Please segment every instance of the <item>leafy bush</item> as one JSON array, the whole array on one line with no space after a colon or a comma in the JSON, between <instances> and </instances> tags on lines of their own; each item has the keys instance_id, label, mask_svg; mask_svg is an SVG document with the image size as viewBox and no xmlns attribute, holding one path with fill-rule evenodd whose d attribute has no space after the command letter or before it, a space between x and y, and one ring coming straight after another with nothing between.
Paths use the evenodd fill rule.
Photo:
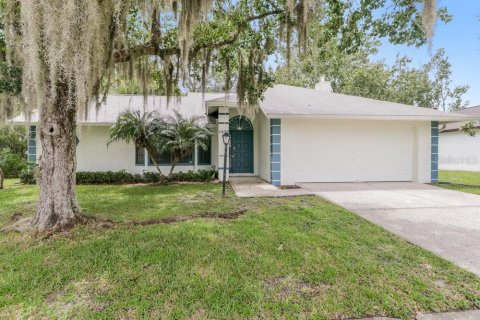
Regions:
<instances>
[{"instance_id":1,"label":"leafy bush","mask_svg":"<svg viewBox=\"0 0 480 320\"><path fill-rule=\"evenodd\" d=\"M15 153L12 153L10 149L6 148L7 149L0 150L0 167L4 173L6 178L18 178L23 170L27 169L27 162L25 158Z\"/></svg>"},{"instance_id":2,"label":"leafy bush","mask_svg":"<svg viewBox=\"0 0 480 320\"><path fill-rule=\"evenodd\" d=\"M217 171L213 168L207 170L205 169L201 169L195 172L190 170L186 172L173 173L167 177L168 181L173 182L205 182L214 180L217 176ZM143 176L145 180L145 182L150 183L158 182L160 179L159 174L154 172L145 172Z\"/></svg>"},{"instance_id":3,"label":"leafy bush","mask_svg":"<svg viewBox=\"0 0 480 320\"><path fill-rule=\"evenodd\" d=\"M36 178L35 171L33 170L23 170L20 175L20 179L21 183L26 184L35 184L36 182Z\"/></svg>"},{"instance_id":4,"label":"leafy bush","mask_svg":"<svg viewBox=\"0 0 480 320\"><path fill-rule=\"evenodd\" d=\"M22 125L23 126L19 126L9 127L11 126L0 127L0 150L9 149L11 153L16 154L22 157L26 156L27 148L27 132L26 127Z\"/></svg>"},{"instance_id":5,"label":"leafy bush","mask_svg":"<svg viewBox=\"0 0 480 320\"><path fill-rule=\"evenodd\" d=\"M144 172L143 176L144 180L144 182L149 183L155 183L160 181L160 177L158 173L154 172Z\"/></svg>"},{"instance_id":6,"label":"leafy bush","mask_svg":"<svg viewBox=\"0 0 480 320\"><path fill-rule=\"evenodd\" d=\"M77 180L77 184L116 184L137 183L144 182L142 175L136 174L130 174L124 170L116 172L109 171L103 172L77 172L76 178Z\"/></svg>"},{"instance_id":7,"label":"leafy bush","mask_svg":"<svg viewBox=\"0 0 480 320\"><path fill-rule=\"evenodd\" d=\"M116 172L111 171L101 172L77 172L76 176L77 184L117 184L140 183L157 183L160 179L159 174L154 172L144 172L143 175L139 174L130 174L124 170ZM205 182L215 180L217 172L214 167L208 170L189 171L185 173L181 172L173 174L168 180L170 182L180 182L184 181L189 182ZM34 171L30 170L25 170L21 173L20 178L21 182L25 184L36 184L36 179Z\"/></svg>"},{"instance_id":8,"label":"leafy bush","mask_svg":"<svg viewBox=\"0 0 480 320\"><path fill-rule=\"evenodd\" d=\"M0 167L3 171L6 178L15 178L19 177L21 172L27 168L26 152L27 150L27 135L25 126L19 126L11 127L7 126L5 127L0 127Z\"/></svg>"},{"instance_id":9,"label":"leafy bush","mask_svg":"<svg viewBox=\"0 0 480 320\"><path fill-rule=\"evenodd\" d=\"M204 182L214 180L216 175L216 171L212 169L207 170L201 169L203 170L198 170L197 172L191 171L189 171L185 173L181 172L177 173L173 173L168 177L169 181L181 181L200 182Z\"/></svg>"}]
</instances>

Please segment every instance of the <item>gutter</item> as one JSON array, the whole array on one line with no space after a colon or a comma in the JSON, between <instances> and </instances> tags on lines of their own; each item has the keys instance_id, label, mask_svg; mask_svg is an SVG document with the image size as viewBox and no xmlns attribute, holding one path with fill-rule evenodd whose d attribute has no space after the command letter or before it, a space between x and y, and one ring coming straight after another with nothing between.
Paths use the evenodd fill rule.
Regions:
<instances>
[{"instance_id":1,"label":"gutter","mask_svg":"<svg viewBox=\"0 0 480 320\"><path fill-rule=\"evenodd\" d=\"M313 114L309 115L301 114L266 114L267 118L298 118L302 119L306 118L315 119L329 119L352 120L389 120L412 121L438 121L443 123L454 122L465 122L469 121L480 120L480 117L464 116L440 115L436 116L422 115L414 116L416 115L354 115L332 114L316 114L318 115Z\"/></svg>"}]
</instances>

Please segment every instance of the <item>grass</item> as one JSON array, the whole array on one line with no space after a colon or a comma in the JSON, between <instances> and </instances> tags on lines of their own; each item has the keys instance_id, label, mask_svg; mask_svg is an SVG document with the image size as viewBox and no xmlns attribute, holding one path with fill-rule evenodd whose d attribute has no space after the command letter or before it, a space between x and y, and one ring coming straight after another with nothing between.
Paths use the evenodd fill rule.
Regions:
<instances>
[{"instance_id":1,"label":"grass","mask_svg":"<svg viewBox=\"0 0 480 320\"><path fill-rule=\"evenodd\" d=\"M470 193L476 194L480 194L480 172L458 171L439 171L439 186L454 190Z\"/></svg>"},{"instance_id":2,"label":"grass","mask_svg":"<svg viewBox=\"0 0 480 320\"><path fill-rule=\"evenodd\" d=\"M314 318L318 319L351 318L380 315L410 319L419 311L439 312L480 307L480 280L473 275L363 220L351 213L319 198L310 196L280 199L238 199L229 191L226 200L219 199L220 186L215 184L194 184L165 186L79 186L78 191L81 206L86 213L119 220L143 219L201 212L226 212L243 208L249 212L235 220L200 219L168 225L124 226L103 230L78 227L69 233L45 239L27 234L0 234L0 318L153 319L231 319ZM14 211L33 214L37 187L17 185L9 179L6 190L0 191L0 226L6 225Z\"/></svg>"}]
</instances>

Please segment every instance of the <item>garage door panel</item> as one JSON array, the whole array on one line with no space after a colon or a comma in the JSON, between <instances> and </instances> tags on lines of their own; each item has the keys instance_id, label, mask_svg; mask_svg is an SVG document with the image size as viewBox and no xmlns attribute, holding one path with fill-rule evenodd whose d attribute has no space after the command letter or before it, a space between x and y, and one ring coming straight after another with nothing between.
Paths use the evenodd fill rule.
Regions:
<instances>
[{"instance_id":1,"label":"garage door panel","mask_svg":"<svg viewBox=\"0 0 480 320\"><path fill-rule=\"evenodd\" d=\"M357 181L411 181L413 177L413 129L409 127L392 127L358 126L354 128L350 126L327 126L310 122L310 126L306 124L295 129L287 127L283 136L284 142L282 151L286 180L298 182L334 182Z\"/></svg>"}]
</instances>

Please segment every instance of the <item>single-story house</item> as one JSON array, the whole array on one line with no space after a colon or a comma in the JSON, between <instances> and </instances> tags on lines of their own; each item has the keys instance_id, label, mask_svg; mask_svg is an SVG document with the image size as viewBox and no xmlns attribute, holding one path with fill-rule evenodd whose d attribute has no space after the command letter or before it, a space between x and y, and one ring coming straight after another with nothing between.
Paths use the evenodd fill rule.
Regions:
<instances>
[{"instance_id":1,"label":"single-story house","mask_svg":"<svg viewBox=\"0 0 480 320\"><path fill-rule=\"evenodd\" d=\"M447 123L440 127L440 141L439 166L441 170L480 171L480 121L473 121L473 129L477 135L473 136L469 136L462 128L467 122L459 122ZM480 118L480 106L476 106L456 111L453 113Z\"/></svg>"},{"instance_id":2,"label":"single-story house","mask_svg":"<svg viewBox=\"0 0 480 320\"><path fill-rule=\"evenodd\" d=\"M411 181L425 183L436 182L438 175L438 122L466 121L471 118L466 115L444 112L394 103L334 93L327 82L319 84L315 90L284 85L276 85L266 91L254 117L243 116L239 111L236 95L220 93L190 93L184 97L173 98L168 105L166 97L150 96L145 100L143 96L109 95L105 104L97 113L93 106L87 118L79 121L77 155L79 171L125 170L132 173L155 170L149 162L146 152L132 144L115 143L107 147L108 132L120 112L127 110L157 110L161 115L177 110L184 115L201 116L208 120L214 133L209 151L197 150L191 158L185 160L177 167L177 171L194 170L216 166L222 179L224 148L222 133L229 132L231 136L230 160L227 166L227 176L257 176L277 186L287 186L302 182ZM36 138L35 113L29 122L31 135L28 151L30 161L37 162L41 154L41 147ZM168 154L158 158L166 173L170 166ZM14 122L25 122L24 117L17 117Z\"/></svg>"}]
</instances>

